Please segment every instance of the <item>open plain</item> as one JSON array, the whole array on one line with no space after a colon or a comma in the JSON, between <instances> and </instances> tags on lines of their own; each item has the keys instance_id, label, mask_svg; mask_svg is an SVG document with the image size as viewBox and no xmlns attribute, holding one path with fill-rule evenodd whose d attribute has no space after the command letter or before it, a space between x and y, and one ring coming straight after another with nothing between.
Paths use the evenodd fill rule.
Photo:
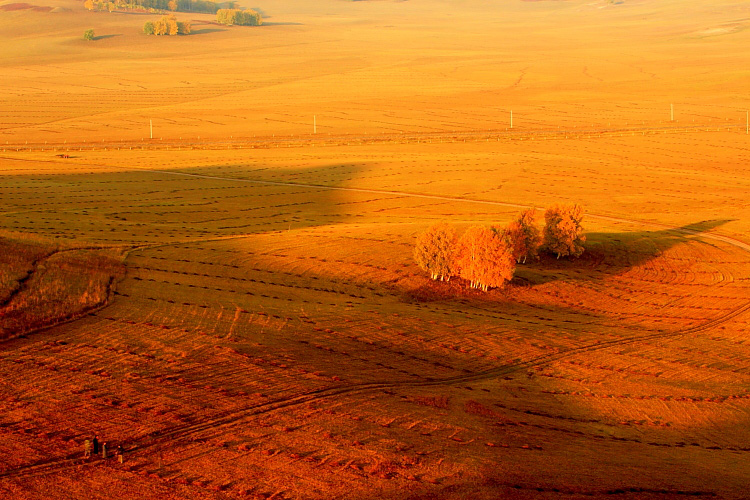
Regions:
<instances>
[{"instance_id":1,"label":"open plain","mask_svg":"<svg viewBox=\"0 0 750 500\"><path fill-rule=\"evenodd\" d=\"M176 13L194 24L191 36L151 37L141 34L143 23L159 14L89 12L72 0L35 0L35 5L0 1L0 497L14 499L499 499L622 499L747 498L750 470L750 141L746 125L750 7L742 1L623 0L521 1L280 1L251 6L264 16L263 27L220 26L208 14ZM548 256L519 266L509 286L482 294L457 281L433 283L411 257L416 235L435 222L506 225L523 209L561 202L585 205L586 251L578 260ZM124 450L124 461L83 458L83 441L94 435ZM89 27L98 35L92 42L81 39Z\"/></svg>"}]
</instances>

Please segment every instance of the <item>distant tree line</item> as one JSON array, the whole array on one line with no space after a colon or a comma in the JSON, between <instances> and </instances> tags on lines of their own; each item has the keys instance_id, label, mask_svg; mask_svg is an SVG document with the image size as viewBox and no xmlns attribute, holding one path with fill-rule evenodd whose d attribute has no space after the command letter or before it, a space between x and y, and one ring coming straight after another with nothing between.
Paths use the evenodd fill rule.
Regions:
<instances>
[{"instance_id":1,"label":"distant tree line","mask_svg":"<svg viewBox=\"0 0 750 500\"><path fill-rule=\"evenodd\" d=\"M203 0L176 0L176 8L174 9L169 6L170 10L175 10L183 12L191 12L216 13L219 9L219 5L211 1ZM235 2L229 2L229 4L233 6ZM160 0L147 0L150 1L162 1ZM175 2L175 0L170 1Z\"/></svg>"},{"instance_id":2,"label":"distant tree line","mask_svg":"<svg viewBox=\"0 0 750 500\"><path fill-rule=\"evenodd\" d=\"M435 224L417 237L414 255L415 260L422 269L428 272L433 280L447 281L455 275L469 281L471 287L486 291L490 288L501 287L513 277L516 265L530 258L538 258L539 249L545 249L559 258L564 256L579 257L584 251L585 236L581 224L584 213L580 205L556 205L546 209L544 230L540 230L535 223L536 210L530 209L523 212L505 228L482 226L471 226L459 237L454 227L446 223Z\"/></svg>"},{"instance_id":3,"label":"distant tree line","mask_svg":"<svg viewBox=\"0 0 750 500\"><path fill-rule=\"evenodd\" d=\"M185 12L216 13L222 5L234 6L234 2L227 2L222 4L218 4L209 0L117 0L113 1L103 0L85 0L84 7L90 10L104 11L125 10L143 10L151 12L174 11Z\"/></svg>"},{"instance_id":4,"label":"distant tree line","mask_svg":"<svg viewBox=\"0 0 750 500\"><path fill-rule=\"evenodd\" d=\"M258 26L262 24L261 14L253 10L227 9L219 9L217 12L217 22L228 25L239 25Z\"/></svg>"},{"instance_id":5,"label":"distant tree line","mask_svg":"<svg viewBox=\"0 0 750 500\"><path fill-rule=\"evenodd\" d=\"M181 22L176 20L175 16L163 16L162 18L154 22L149 21L144 24L143 32L148 35L157 35L161 36L166 35L171 36L181 34L190 34L191 30L191 25L189 21Z\"/></svg>"}]
</instances>

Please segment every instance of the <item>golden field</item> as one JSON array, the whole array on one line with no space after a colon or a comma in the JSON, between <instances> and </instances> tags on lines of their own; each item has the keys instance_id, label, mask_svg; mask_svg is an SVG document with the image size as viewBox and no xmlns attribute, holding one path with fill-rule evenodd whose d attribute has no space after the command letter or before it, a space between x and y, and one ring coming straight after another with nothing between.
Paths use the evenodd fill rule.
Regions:
<instances>
[{"instance_id":1,"label":"golden field","mask_svg":"<svg viewBox=\"0 0 750 500\"><path fill-rule=\"evenodd\" d=\"M193 22L194 35L163 38L140 35L142 23L158 15L86 12L78 2L45 3L48 13L0 2L0 245L0 497L7 498L541 499L745 498L750 471L750 350L750 215L745 52L749 6L742 2L605 1L401 2L272 2L259 6L266 24L258 28L217 26L208 15L177 13ZM436 221L506 225L525 206L544 208L559 201L586 206L587 252L578 260L544 258L519 267L509 287L484 293L470 291L458 281L433 284L411 259L415 235ZM126 451L123 465L112 459L82 460L83 440L95 434ZM90 43L81 39L88 27L100 38Z\"/></svg>"}]
</instances>

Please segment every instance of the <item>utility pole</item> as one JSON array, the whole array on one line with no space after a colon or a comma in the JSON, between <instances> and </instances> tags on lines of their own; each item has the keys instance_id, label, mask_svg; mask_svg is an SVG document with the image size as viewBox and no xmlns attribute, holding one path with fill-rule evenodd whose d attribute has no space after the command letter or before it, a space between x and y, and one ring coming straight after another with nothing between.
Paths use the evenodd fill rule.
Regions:
<instances>
[{"instance_id":1,"label":"utility pole","mask_svg":"<svg viewBox=\"0 0 750 500\"><path fill-rule=\"evenodd\" d=\"M750 135L750 111L746 111L746 135Z\"/></svg>"},{"instance_id":2,"label":"utility pole","mask_svg":"<svg viewBox=\"0 0 750 500\"><path fill-rule=\"evenodd\" d=\"M314 134L318 133L317 132L316 117L316 115L314 115L314 116Z\"/></svg>"},{"instance_id":3,"label":"utility pole","mask_svg":"<svg viewBox=\"0 0 750 500\"><path fill-rule=\"evenodd\" d=\"M153 126L151 118L150 121L150 138L153 139Z\"/></svg>"},{"instance_id":4,"label":"utility pole","mask_svg":"<svg viewBox=\"0 0 750 500\"><path fill-rule=\"evenodd\" d=\"M673 104L670 104L670 120L673 121L674 121L674 108Z\"/></svg>"},{"instance_id":5,"label":"utility pole","mask_svg":"<svg viewBox=\"0 0 750 500\"><path fill-rule=\"evenodd\" d=\"M510 127L512 130L513 126L513 112L514 111L510 110Z\"/></svg>"}]
</instances>

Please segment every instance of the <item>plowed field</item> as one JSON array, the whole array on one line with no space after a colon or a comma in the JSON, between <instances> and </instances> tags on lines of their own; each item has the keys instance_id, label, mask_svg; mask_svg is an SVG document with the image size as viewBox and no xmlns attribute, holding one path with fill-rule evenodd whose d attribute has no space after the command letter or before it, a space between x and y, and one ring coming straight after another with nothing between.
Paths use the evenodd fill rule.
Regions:
<instances>
[{"instance_id":1,"label":"plowed field","mask_svg":"<svg viewBox=\"0 0 750 500\"><path fill-rule=\"evenodd\" d=\"M437 2L269 2L267 25L254 31L197 24L198 34L162 40L137 33L146 15L84 12L76 2L69 11L32 12L52 32L28 45L29 27L16 22L31 9L4 9L2 71L0 173L0 497L16 499L113 498L162 499L589 499L746 498L750 469L750 229L748 145L738 63L747 41L743 3L691 2L621 2L507 2L495 7ZM586 253L574 261L548 256L519 266L512 282L502 290L474 292L459 281L433 283L411 258L416 235L435 222L506 225L525 207L543 208L557 202L585 205ZM95 434L109 445L110 458L83 459L83 441ZM240 42L257 44L257 59L231 72ZM104 38L91 43L74 39L91 25ZM512 106L523 125L496 124ZM678 122L668 119L673 94L680 114ZM159 135L147 139L150 111ZM125 449L123 464L111 456L118 444Z\"/></svg>"}]
</instances>

